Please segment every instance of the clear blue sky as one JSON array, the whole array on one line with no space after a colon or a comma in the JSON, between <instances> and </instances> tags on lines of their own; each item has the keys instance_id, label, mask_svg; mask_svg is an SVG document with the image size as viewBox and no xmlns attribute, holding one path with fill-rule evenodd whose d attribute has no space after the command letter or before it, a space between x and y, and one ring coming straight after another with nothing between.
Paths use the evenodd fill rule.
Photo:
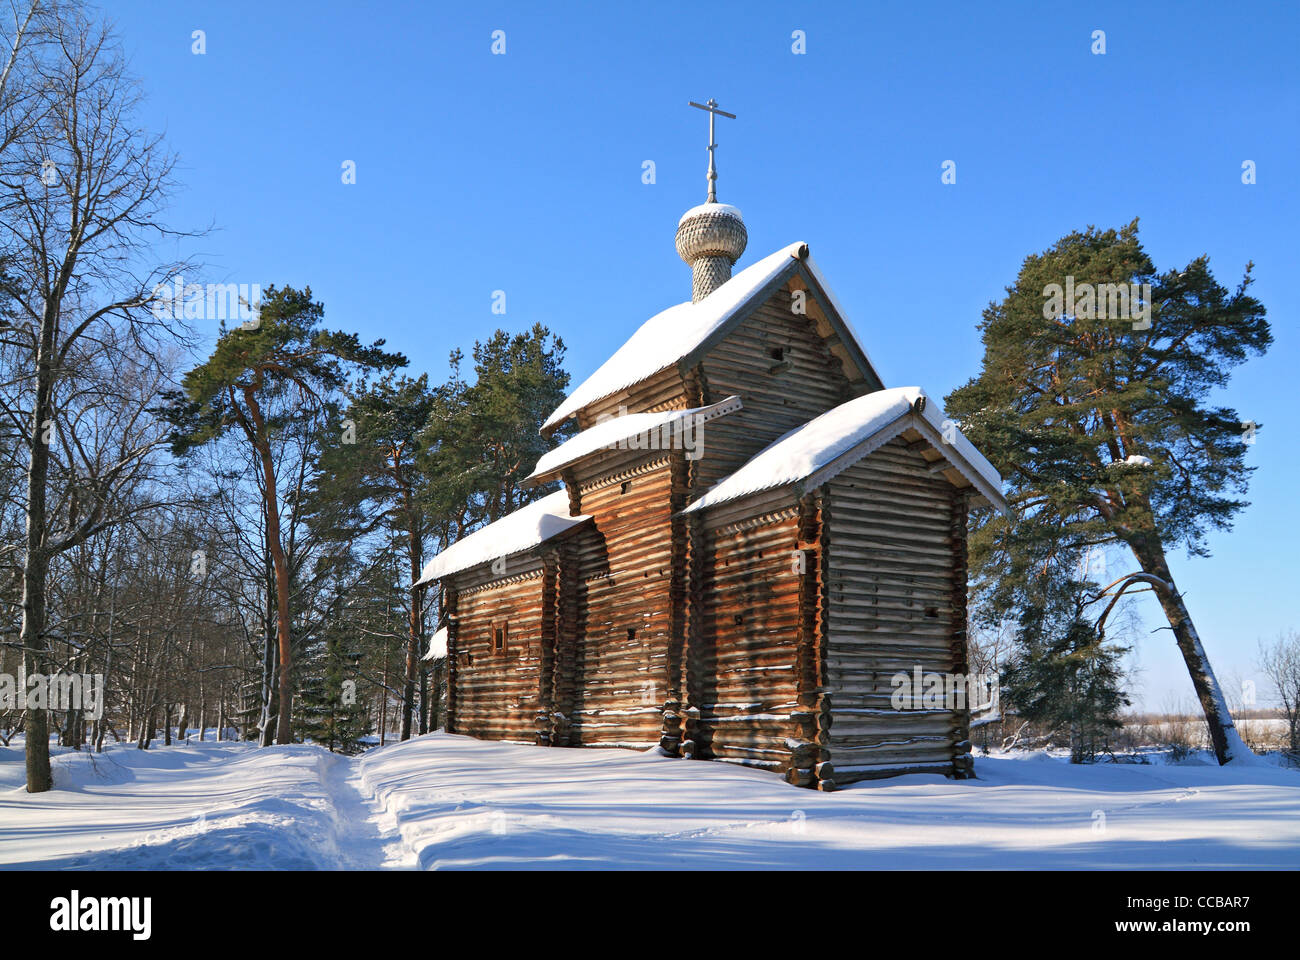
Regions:
<instances>
[{"instance_id":1,"label":"clear blue sky","mask_svg":"<svg viewBox=\"0 0 1300 960\"><path fill-rule=\"evenodd\" d=\"M704 198L707 118L685 102L713 97L740 119L719 121L719 198L743 209L751 239L743 265L797 239L809 242L889 386L918 383L939 396L978 371L980 310L1014 280L1021 260L1077 227L1118 226L1140 215L1142 242L1162 270L1207 253L1219 281L1233 287L1250 259L1277 338L1272 352L1241 370L1227 398L1246 417L1266 423L1249 458L1259 469L1235 532L1212 539L1213 560L1174 559L1174 570L1224 684L1253 676L1257 640L1300 625L1294 583L1300 529L1294 497L1300 461L1290 407L1295 395L1300 156L1299 5L1174 3L1058 4L473 4L306 2L114 2L102 8L118 23L148 99L144 115L181 155L184 188L174 203L173 225L218 229L188 248L208 264L208 280L309 285L325 304L329 324L384 338L436 381L446 375L446 355L501 326L520 330L540 321L564 337L575 384L613 352L644 318L689 296L689 272L672 250L677 217ZM1168 630L1141 639L1139 693L1151 708L1192 691ZM490 313L493 290L507 291L507 315ZM942 161L957 162L957 184L940 184ZM1242 161L1256 161L1258 184L1241 184ZM490 54L492 31L506 31L506 55ZM192 30L206 31L206 55L191 54ZM1090 53L1095 29L1106 31L1106 55ZM642 161L656 161L657 183L642 184ZM343 185L341 164L356 161L357 184ZM793 54L791 33L805 31L807 54Z\"/></svg>"}]
</instances>

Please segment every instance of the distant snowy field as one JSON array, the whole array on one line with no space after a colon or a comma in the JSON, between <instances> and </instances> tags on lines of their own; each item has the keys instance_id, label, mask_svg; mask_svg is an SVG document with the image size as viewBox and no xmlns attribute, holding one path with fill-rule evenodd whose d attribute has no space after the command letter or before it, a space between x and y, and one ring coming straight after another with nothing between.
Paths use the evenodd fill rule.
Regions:
<instances>
[{"instance_id":1,"label":"distant snowy field","mask_svg":"<svg viewBox=\"0 0 1300 960\"><path fill-rule=\"evenodd\" d=\"M60 751L55 761L56 791L27 795L20 738L0 751L0 868L84 869L655 868L1295 868L1300 866L1300 772L1269 765L1222 769L1203 757L1182 763L1072 765L1046 753L976 758L977 780L961 782L927 774L859 784L828 795L790 787L773 776L716 762L693 762L622 750L570 750L490 743L438 733L345 759L309 745L261 749L242 743L196 743L142 751L116 744L100 756Z\"/></svg>"}]
</instances>

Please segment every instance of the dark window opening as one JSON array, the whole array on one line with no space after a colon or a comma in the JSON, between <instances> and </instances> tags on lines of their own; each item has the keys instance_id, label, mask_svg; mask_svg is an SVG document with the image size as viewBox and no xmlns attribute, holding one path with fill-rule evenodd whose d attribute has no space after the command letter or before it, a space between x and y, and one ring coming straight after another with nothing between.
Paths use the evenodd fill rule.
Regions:
<instances>
[{"instance_id":1,"label":"dark window opening","mask_svg":"<svg viewBox=\"0 0 1300 960\"><path fill-rule=\"evenodd\" d=\"M492 625L492 653L495 655L505 655L508 650L509 630L507 621L500 621Z\"/></svg>"},{"instance_id":2,"label":"dark window opening","mask_svg":"<svg viewBox=\"0 0 1300 960\"><path fill-rule=\"evenodd\" d=\"M937 607L927 607L925 611L925 616L928 618L936 618L940 615Z\"/></svg>"},{"instance_id":3,"label":"dark window opening","mask_svg":"<svg viewBox=\"0 0 1300 960\"><path fill-rule=\"evenodd\" d=\"M786 358L786 351L784 347L774 347L769 349L769 356L774 362L768 369L768 375L774 375L789 371L792 367L792 362Z\"/></svg>"},{"instance_id":4,"label":"dark window opening","mask_svg":"<svg viewBox=\"0 0 1300 960\"><path fill-rule=\"evenodd\" d=\"M634 642L636 637L636 628L627 628L627 639L629 643Z\"/></svg>"},{"instance_id":5,"label":"dark window opening","mask_svg":"<svg viewBox=\"0 0 1300 960\"><path fill-rule=\"evenodd\" d=\"M620 492L622 494L626 494L629 490L631 485L631 481L624 481L621 483Z\"/></svg>"},{"instance_id":6,"label":"dark window opening","mask_svg":"<svg viewBox=\"0 0 1300 960\"><path fill-rule=\"evenodd\" d=\"M744 619L743 615L737 614L734 617L734 623L737 627L743 625Z\"/></svg>"}]
</instances>

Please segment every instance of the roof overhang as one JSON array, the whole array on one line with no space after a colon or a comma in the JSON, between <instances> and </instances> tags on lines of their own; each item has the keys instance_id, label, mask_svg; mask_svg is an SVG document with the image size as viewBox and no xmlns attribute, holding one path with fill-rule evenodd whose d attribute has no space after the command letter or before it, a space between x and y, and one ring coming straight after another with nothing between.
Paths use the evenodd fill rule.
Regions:
<instances>
[{"instance_id":1,"label":"roof overhang","mask_svg":"<svg viewBox=\"0 0 1300 960\"><path fill-rule=\"evenodd\" d=\"M592 519L586 515L573 516L569 512L567 491L561 490L539 499L471 533L450 545L429 560L418 579L411 586L422 586L458 573L480 567L502 558L532 553L544 543L561 536Z\"/></svg>"},{"instance_id":2,"label":"roof overhang","mask_svg":"<svg viewBox=\"0 0 1300 960\"><path fill-rule=\"evenodd\" d=\"M519 485L526 489L548 482L559 477L566 468L601 450L629 450L635 452L674 449L673 443L685 442L685 424L690 419L692 431L700 425L741 409L743 405L739 396L732 395L717 403L701 407L610 417L601 420L594 426L576 435L542 457L534 471ZM670 432L667 447L663 443L665 430Z\"/></svg>"},{"instance_id":3,"label":"roof overhang","mask_svg":"<svg viewBox=\"0 0 1300 960\"><path fill-rule=\"evenodd\" d=\"M769 491L791 488L797 498L821 486L886 443L905 433L924 448L922 454L931 473L944 473L948 482L959 488L971 487L982 499L1007 514L1011 510L1001 493L1001 479L996 470L919 387L901 387L868 393L832 409L777 439L690 504L684 512L695 512Z\"/></svg>"},{"instance_id":4,"label":"roof overhang","mask_svg":"<svg viewBox=\"0 0 1300 960\"><path fill-rule=\"evenodd\" d=\"M944 440L943 435L923 414L913 410L879 430L793 486L799 497L823 485L891 440L910 429L914 429L926 439L943 460L952 465L987 502L1005 515L1012 514L1011 507L1002 495L967 458L962 455L955 445Z\"/></svg>"}]
</instances>

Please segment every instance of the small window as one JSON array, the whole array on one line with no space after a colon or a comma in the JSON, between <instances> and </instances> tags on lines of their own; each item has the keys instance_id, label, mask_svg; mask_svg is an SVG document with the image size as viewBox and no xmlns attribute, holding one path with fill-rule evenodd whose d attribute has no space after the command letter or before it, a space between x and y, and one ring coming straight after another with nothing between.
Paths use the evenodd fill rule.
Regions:
<instances>
[{"instance_id":1,"label":"small window","mask_svg":"<svg viewBox=\"0 0 1300 960\"><path fill-rule=\"evenodd\" d=\"M627 494L629 490L631 485L631 481L622 481L620 488L620 494Z\"/></svg>"},{"instance_id":2,"label":"small window","mask_svg":"<svg viewBox=\"0 0 1300 960\"><path fill-rule=\"evenodd\" d=\"M636 638L636 628L627 628L627 639L629 643L634 642Z\"/></svg>"},{"instance_id":3,"label":"small window","mask_svg":"<svg viewBox=\"0 0 1300 960\"><path fill-rule=\"evenodd\" d=\"M508 652L509 630L507 621L499 621L494 623L492 629L491 648L494 655L504 655Z\"/></svg>"},{"instance_id":4,"label":"small window","mask_svg":"<svg viewBox=\"0 0 1300 960\"><path fill-rule=\"evenodd\" d=\"M769 375L776 375L789 371L792 367L792 362L786 358L786 349L783 347L774 347L769 349L769 357L773 361L767 371Z\"/></svg>"},{"instance_id":5,"label":"small window","mask_svg":"<svg viewBox=\"0 0 1300 960\"><path fill-rule=\"evenodd\" d=\"M744 622L744 617L740 614L734 614L734 626L742 626Z\"/></svg>"}]
</instances>

